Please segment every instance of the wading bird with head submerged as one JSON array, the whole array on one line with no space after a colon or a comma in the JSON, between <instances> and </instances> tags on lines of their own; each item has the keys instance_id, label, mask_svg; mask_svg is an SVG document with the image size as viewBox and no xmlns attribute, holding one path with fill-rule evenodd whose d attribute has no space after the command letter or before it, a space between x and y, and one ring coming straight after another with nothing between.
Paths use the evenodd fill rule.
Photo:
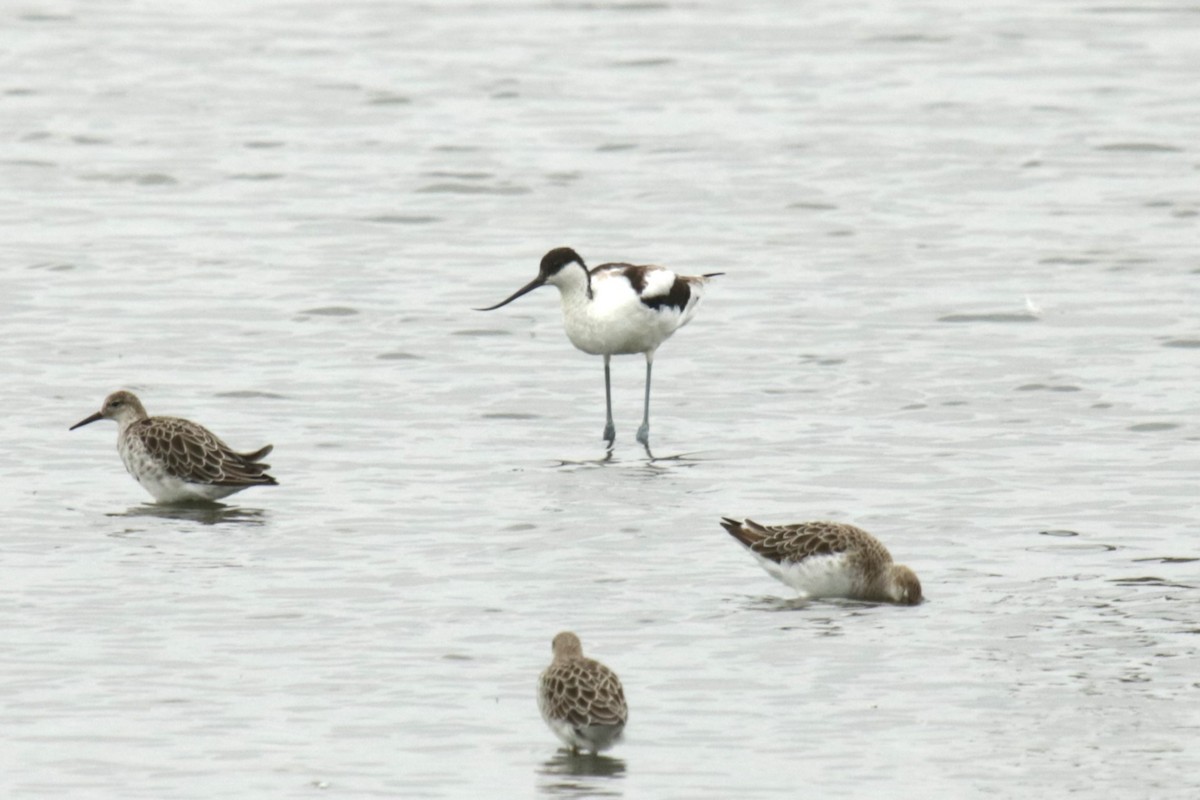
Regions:
<instances>
[{"instance_id":1,"label":"wading bird with head submerged","mask_svg":"<svg viewBox=\"0 0 1200 800\"><path fill-rule=\"evenodd\" d=\"M915 573L907 566L895 564L887 548L868 532L850 524L818 521L786 525L763 526L749 519L741 521L724 517L721 523L728 533L749 551L769 574L798 591L802 597L812 599L838 597L865 601L915 605L923 601L921 585Z\"/></svg>"}]
</instances>

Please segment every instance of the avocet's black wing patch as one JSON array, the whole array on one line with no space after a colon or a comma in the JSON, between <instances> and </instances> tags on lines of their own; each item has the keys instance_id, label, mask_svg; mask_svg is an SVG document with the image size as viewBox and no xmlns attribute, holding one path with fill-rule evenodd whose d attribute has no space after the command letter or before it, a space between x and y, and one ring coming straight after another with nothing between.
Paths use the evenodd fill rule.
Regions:
<instances>
[{"instance_id":1,"label":"avocet's black wing patch","mask_svg":"<svg viewBox=\"0 0 1200 800\"><path fill-rule=\"evenodd\" d=\"M643 304L650 309L657 310L664 307L673 307L682 312L687 306L693 295L688 279L661 267L614 263L602 265L593 270L593 275L602 270L615 276L620 275L626 279Z\"/></svg>"},{"instance_id":2,"label":"avocet's black wing patch","mask_svg":"<svg viewBox=\"0 0 1200 800\"><path fill-rule=\"evenodd\" d=\"M653 310L669 307L683 313L697 297L697 291L708 279L725 273L709 273L698 277L678 275L668 268L651 265L636 265L625 263L605 263L590 270L590 277L602 276L607 279L625 278L643 305Z\"/></svg>"},{"instance_id":3,"label":"avocet's black wing patch","mask_svg":"<svg viewBox=\"0 0 1200 800\"><path fill-rule=\"evenodd\" d=\"M686 279L676 275L665 293L653 294L648 291L640 296L641 302L648 307L655 310L665 307L674 307L681 312L685 310L691 298L691 287Z\"/></svg>"}]
</instances>

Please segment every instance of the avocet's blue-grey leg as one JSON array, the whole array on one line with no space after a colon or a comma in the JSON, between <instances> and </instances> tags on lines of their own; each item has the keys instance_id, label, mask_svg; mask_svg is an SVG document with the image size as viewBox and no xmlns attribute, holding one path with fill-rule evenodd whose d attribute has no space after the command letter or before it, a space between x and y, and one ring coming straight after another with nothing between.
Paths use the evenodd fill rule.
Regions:
<instances>
[{"instance_id":1,"label":"avocet's blue-grey leg","mask_svg":"<svg viewBox=\"0 0 1200 800\"><path fill-rule=\"evenodd\" d=\"M649 414L651 379L651 374L653 358L653 351L646 352L646 373L643 421L637 432L637 441L648 447L649 423Z\"/></svg>"},{"instance_id":2,"label":"avocet's blue-grey leg","mask_svg":"<svg viewBox=\"0 0 1200 800\"><path fill-rule=\"evenodd\" d=\"M610 369L610 355L604 354L604 361L605 390L606 398L606 423L603 435L603 439L611 444L615 441L615 429L613 420L611 398Z\"/></svg>"}]
</instances>

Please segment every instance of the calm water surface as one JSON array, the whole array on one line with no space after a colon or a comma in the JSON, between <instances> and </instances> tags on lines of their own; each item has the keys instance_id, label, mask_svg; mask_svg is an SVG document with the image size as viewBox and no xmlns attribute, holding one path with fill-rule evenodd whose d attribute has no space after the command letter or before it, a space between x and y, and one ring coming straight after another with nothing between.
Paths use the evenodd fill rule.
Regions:
<instances>
[{"instance_id":1,"label":"calm water surface","mask_svg":"<svg viewBox=\"0 0 1200 800\"><path fill-rule=\"evenodd\" d=\"M1195 797L1200 790L1200 460L1197 94L1200 15L1192 5L1023 0L1000 3L585 3L155 2L19 3L0 12L6 61L0 83L0 325L4 522L0 603L0 793L7 797L595 797L674 798L891 797ZM589 260L654 261L691 273L722 271L695 322L658 352L651 459L633 442L641 402L641 358L613 361L618 443L605 459L601 362L569 347L549 288L487 315L474 312L530 280L544 251L565 243ZM66 431L119 387L137 390L152 413L190 416L244 449L272 442L279 489L247 491L222 510L156 508L120 467L111 424ZM795 602L719 529L721 514L778 522L830 517L868 527L921 575L929 600L918 608ZM632 709L627 742L605 759L569 759L540 721L532 695L554 634L568 628L623 677Z\"/></svg>"}]
</instances>

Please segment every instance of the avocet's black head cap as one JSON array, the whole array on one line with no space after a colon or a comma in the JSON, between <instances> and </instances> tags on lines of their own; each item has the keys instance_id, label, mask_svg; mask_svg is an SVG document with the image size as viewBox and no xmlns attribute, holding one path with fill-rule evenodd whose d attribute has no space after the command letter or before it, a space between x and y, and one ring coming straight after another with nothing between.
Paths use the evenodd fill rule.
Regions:
<instances>
[{"instance_id":1,"label":"avocet's black head cap","mask_svg":"<svg viewBox=\"0 0 1200 800\"><path fill-rule=\"evenodd\" d=\"M475 310L486 311L492 310L502 307L533 290L544 285L555 275L568 265L573 263L577 263L586 270L584 263L577 253L573 249L566 247L551 249L543 258L539 268L539 274L530 283L518 290L508 298L493 306Z\"/></svg>"},{"instance_id":2,"label":"avocet's black head cap","mask_svg":"<svg viewBox=\"0 0 1200 800\"><path fill-rule=\"evenodd\" d=\"M559 247L551 250L543 257L540 264L539 273L543 278L549 278L571 263L577 263L584 267L583 259L571 248L567 247Z\"/></svg>"}]
</instances>

